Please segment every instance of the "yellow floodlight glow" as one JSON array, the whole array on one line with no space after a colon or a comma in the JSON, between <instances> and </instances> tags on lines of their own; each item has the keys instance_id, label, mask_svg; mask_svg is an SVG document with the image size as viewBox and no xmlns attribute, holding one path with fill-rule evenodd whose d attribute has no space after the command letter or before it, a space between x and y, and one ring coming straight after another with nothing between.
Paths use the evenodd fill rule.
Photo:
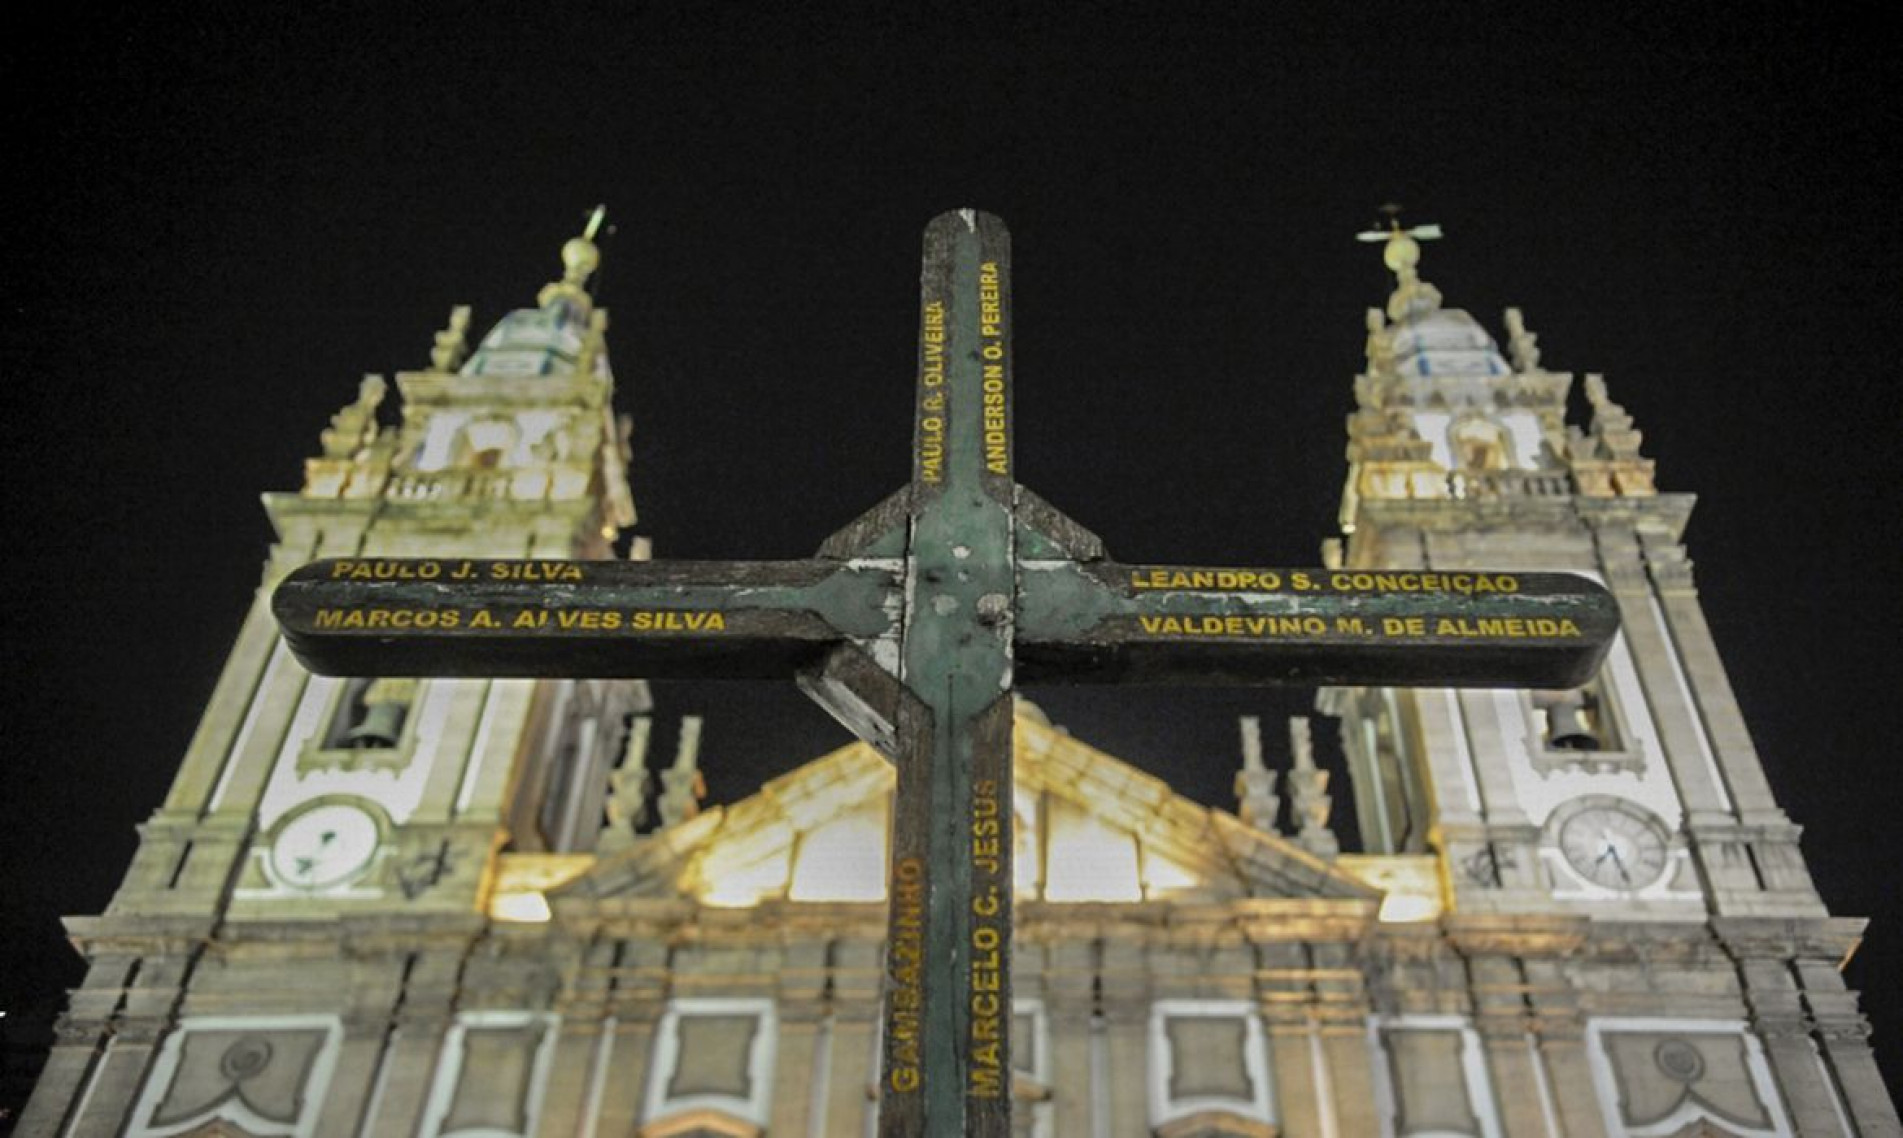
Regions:
<instances>
[{"instance_id":1,"label":"yellow floodlight glow","mask_svg":"<svg viewBox=\"0 0 1903 1138\"><path fill-rule=\"evenodd\" d=\"M1440 908L1437 899L1391 891L1383 900L1377 918L1384 923L1407 923L1431 920L1438 915Z\"/></svg>"},{"instance_id":2,"label":"yellow floodlight glow","mask_svg":"<svg viewBox=\"0 0 1903 1138\"><path fill-rule=\"evenodd\" d=\"M499 892L493 896L489 908L489 916L498 921L517 923L545 923L551 920L552 912L545 895L539 891L504 893Z\"/></svg>"},{"instance_id":3,"label":"yellow floodlight glow","mask_svg":"<svg viewBox=\"0 0 1903 1138\"><path fill-rule=\"evenodd\" d=\"M1385 892L1377 918L1384 923L1410 923L1436 920L1445 910L1438 860L1430 855L1348 855L1339 857L1338 866Z\"/></svg>"},{"instance_id":4,"label":"yellow floodlight glow","mask_svg":"<svg viewBox=\"0 0 1903 1138\"><path fill-rule=\"evenodd\" d=\"M883 799L814 829L801 837L788 895L791 900L803 902L882 902L886 895L886 820Z\"/></svg>"},{"instance_id":5,"label":"yellow floodlight glow","mask_svg":"<svg viewBox=\"0 0 1903 1138\"><path fill-rule=\"evenodd\" d=\"M1048 819L1048 852L1045 868L1045 899L1054 902L1131 902L1142 900L1136 845L1132 833L1111 827L1071 804L1053 802Z\"/></svg>"}]
</instances>

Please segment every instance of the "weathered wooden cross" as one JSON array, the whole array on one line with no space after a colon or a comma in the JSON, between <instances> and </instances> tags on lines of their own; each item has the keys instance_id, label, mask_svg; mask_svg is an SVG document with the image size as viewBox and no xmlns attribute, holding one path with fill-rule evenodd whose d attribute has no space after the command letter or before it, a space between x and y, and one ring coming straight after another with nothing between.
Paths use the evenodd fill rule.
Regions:
<instances>
[{"instance_id":1,"label":"weathered wooden cross","mask_svg":"<svg viewBox=\"0 0 1903 1138\"><path fill-rule=\"evenodd\" d=\"M879 1127L883 1135L1008 1135L1011 1104L1012 692L1018 682L1194 683L1574 687L1592 675L1618 626L1613 599L1591 582L1564 574L1130 566L1110 562L1097 538L1013 480L1009 234L997 218L965 209L937 217L925 231L912 481L824 544L813 560L769 562L326 560L298 569L276 591L275 608L289 646L312 671L349 675L796 678L813 697L896 762Z\"/></svg>"}]
</instances>

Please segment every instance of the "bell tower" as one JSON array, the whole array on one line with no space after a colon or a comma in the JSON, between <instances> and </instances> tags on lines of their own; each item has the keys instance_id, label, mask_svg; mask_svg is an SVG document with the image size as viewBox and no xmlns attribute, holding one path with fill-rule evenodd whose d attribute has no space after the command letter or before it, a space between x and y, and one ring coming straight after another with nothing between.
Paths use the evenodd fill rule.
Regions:
<instances>
[{"instance_id":1,"label":"bell tower","mask_svg":"<svg viewBox=\"0 0 1903 1138\"><path fill-rule=\"evenodd\" d=\"M372 374L330 422L297 490L263 497L277 534L257 593L165 803L141 828L141 848L105 914L68 922L88 961L21 1132L169 1134L168 1120L206 1109L249 1132L273 1133L278 1091L328 1081L324 1132L411 1133L425 1108L417 1080L368 1081L374 1072L434 1061L502 851L555 856L595 849L607 817L627 820L641 810L645 778L624 789L633 802L613 804L614 768L647 738L648 693L643 683L315 678L296 664L280 642L268 598L280 576L315 558L344 558L353 573L393 572L385 558L606 558L635 515L626 475L629 423L612 411L613 379L604 339L608 318L587 289L599 261L600 210L562 250L563 275L540 291L535 307L510 312L470 351L468 308L457 308L435 340L428 368L396 376L399 416L389 423L390 383ZM330 1002L341 1016L311 1016L307 979L311 952L350 958L352 979ZM199 1087L249 1089L224 1107L188 1101ZM281 1018L225 1040L227 1017ZM364 1112L354 1124L330 1115L346 1105ZM184 1046L155 1054L168 1032Z\"/></svg>"},{"instance_id":2,"label":"bell tower","mask_svg":"<svg viewBox=\"0 0 1903 1138\"><path fill-rule=\"evenodd\" d=\"M1811 881L1793 825L1774 799L1703 614L1683 537L1694 497L1659 490L1639 431L1598 374L1584 376L1586 422L1568 421L1572 374L1548 370L1519 310L1506 311L1506 352L1469 313L1449 306L1420 273L1421 243L1439 229L1390 226L1361 236L1379 242L1396 284L1385 308L1367 312L1366 368L1356 379L1339 537L1326 544L1330 563L1345 572L1557 570L1589 575L1609 588L1621 604L1622 630L1599 674L1571 691L1329 689L1322 707L1339 717L1365 844L1371 852L1436 854L1451 910L1501 927L1589 928L1588 944L1630 925L1633 950L1666 939L1709 946L1715 984L1736 986L1798 1118L1813 1110L1837 1134L1834 1095L1818 1078L1820 1053L1834 1069L1852 1116L1895 1120L1868 1053L1866 1027L1837 971L1859 937L1863 922L1829 917ZM1693 1013L1697 1002L1661 991L1655 1006Z\"/></svg>"}]
</instances>

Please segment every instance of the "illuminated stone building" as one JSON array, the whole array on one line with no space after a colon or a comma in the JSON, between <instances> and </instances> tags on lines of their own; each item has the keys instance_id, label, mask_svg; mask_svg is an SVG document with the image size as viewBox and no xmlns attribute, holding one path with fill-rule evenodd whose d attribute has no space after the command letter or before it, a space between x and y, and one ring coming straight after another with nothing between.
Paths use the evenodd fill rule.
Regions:
<instances>
[{"instance_id":1,"label":"illuminated stone building","mask_svg":"<svg viewBox=\"0 0 1903 1138\"><path fill-rule=\"evenodd\" d=\"M1574 692L1329 689L1318 705L1342 733L1364 852L1337 850L1327 786L1295 721L1290 771L1271 773L1249 731L1235 812L1205 808L1019 705L1015 1058L1019 1132L1063 1136L1525 1136L1898 1134L1840 968L1863 926L1826 913L1745 731L1703 618L1681 537L1693 500L1657 490L1631 419L1589 375L1590 422L1565 422L1570 375L1548 371L1515 311L1506 350L1417 276L1418 246L1396 234L1386 248L1399 282L1385 312L1370 311L1341 523L1327 556L1340 572L1560 568L1597 575L1621 600L1625 629L1598 678ZM298 491L265 498L280 540L193 742L108 911L70 922L88 966L21 1128L29 1135L864 1135L873 1117L891 769L864 744L810 761L735 803L701 805L694 760L698 723L666 718L640 682L338 680L308 676L284 651L267 607L270 585L318 556L606 557L633 512L601 313L585 289L597 252L581 238L565 247L566 275L468 349L459 310L425 370L399 375L400 424L379 426L385 384L373 378L332 421Z\"/></svg>"}]
</instances>

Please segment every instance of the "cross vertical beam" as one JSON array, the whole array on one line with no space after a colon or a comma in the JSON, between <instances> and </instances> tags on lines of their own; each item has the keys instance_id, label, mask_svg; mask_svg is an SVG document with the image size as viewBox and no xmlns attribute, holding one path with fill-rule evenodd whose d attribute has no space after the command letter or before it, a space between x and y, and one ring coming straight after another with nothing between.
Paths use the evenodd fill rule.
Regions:
<instances>
[{"instance_id":1,"label":"cross vertical beam","mask_svg":"<svg viewBox=\"0 0 1903 1138\"><path fill-rule=\"evenodd\" d=\"M1008 233L997 219L972 210L941 215L927 230L921 286L921 330L900 679L915 698L900 703L898 727L880 1131L885 1136L959 1133L1007 1138L1012 1074L1009 1057L1012 810L1012 646L1015 599L1015 513L1011 461Z\"/></svg>"}]
</instances>

